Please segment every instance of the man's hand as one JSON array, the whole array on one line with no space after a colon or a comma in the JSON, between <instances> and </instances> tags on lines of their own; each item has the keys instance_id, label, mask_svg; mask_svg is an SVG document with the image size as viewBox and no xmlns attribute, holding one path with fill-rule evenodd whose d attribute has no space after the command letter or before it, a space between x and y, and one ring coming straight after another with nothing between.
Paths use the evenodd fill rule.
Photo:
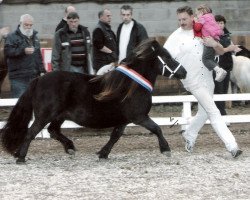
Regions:
<instances>
[{"instance_id":1,"label":"man's hand","mask_svg":"<svg viewBox=\"0 0 250 200\"><path fill-rule=\"evenodd\" d=\"M239 48L239 45L236 45L232 44L230 45L225 49L229 52L235 52L236 53L242 50L243 49Z\"/></svg>"},{"instance_id":2,"label":"man's hand","mask_svg":"<svg viewBox=\"0 0 250 200\"><path fill-rule=\"evenodd\" d=\"M25 49L25 53L26 55L30 55L34 53L34 47L28 47L26 48Z\"/></svg>"}]
</instances>

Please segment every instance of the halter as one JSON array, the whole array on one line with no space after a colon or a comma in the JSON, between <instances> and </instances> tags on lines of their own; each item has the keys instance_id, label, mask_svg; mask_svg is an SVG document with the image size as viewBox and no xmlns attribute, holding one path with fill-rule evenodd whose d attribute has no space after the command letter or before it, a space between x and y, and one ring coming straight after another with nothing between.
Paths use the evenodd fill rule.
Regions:
<instances>
[{"instance_id":1,"label":"halter","mask_svg":"<svg viewBox=\"0 0 250 200\"><path fill-rule=\"evenodd\" d=\"M141 75L132 69L128 68L127 66L121 65L116 68L116 70L117 70L121 72L129 77L135 81L150 92L154 91L153 90L153 87L150 81L149 81Z\"/></svg>"},{"instance_id":2,"label":"halter","mask_svg":"<svg viewBox=\"0 0 250 200\"><path fill-rule=\"evenodd\" d=\"M167 65L159 55L157 56L159 60L160 60L163 65L163 69L162 74L163 76L165 72L165 67L170 73L169 79L171 79L181 66L181 65L180 63L174 71L167 66ZM155 50L155 49L153 46L151 47L154 52Z\"/></svg>"},{"instance_id":3,"label":"halter","mask_svg":"<svg viewBox=\"0 0 250 200\"><path fill-rule=\"evenodd\" d=\"M169 79L170 78L171 79L181 66L181 65L180 63L174 71L167 66L167 65L160 56L157 56L159 60L160 60L163 65L162 75L164 75L165 71L166 68L170 73Z\"/></svg>"}]
</instances>

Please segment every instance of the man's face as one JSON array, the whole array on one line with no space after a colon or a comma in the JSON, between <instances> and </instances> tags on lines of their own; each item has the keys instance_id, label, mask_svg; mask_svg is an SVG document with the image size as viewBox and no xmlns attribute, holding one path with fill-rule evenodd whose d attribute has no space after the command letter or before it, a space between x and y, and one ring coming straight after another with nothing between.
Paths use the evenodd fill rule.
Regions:
<instances>
[{"instance_id":1,"label":"man's face","mask_svg":"<svg viewBox=\"0 0 250 200\"><path fill-rule=\"evenodd\" d=\"M180 27L184 30L191 30L193 27L193 21L194 17L192 14L191 17L188 13L184 12L183 13L179 13L177 14L178 20Z\"/></svg>"},{"instance_id":2,"label":"man's face","mask_svg":"<svg viewBox=\"0 0 250 200\"><path fill-rule=\"evenodd\" d=\"M79 24L79 19L78 18L74 19L70 18L72 19L67 19L67 23L69 27L70 30L74 32L77 32Z\"/></svg>"},{"instance_id":3,"label":"man's face","mask_svg":"<svg viewBox=\"0 0 250 200\"><path fill-rule=\"evenodd\" d=\"M127 24L131 22L132 18L132 14L131 10L126 10L122 9L121 12L121 16L124 23Z\"/></svg>"},{"instance_id":4,"label":"man's face","mask_svg":"<svg viewBox=\"0 0 250 200\"><path fill-rule=\"evenodd\" d=\"M23 34L30 37L31 35L32 37L33 31L33 27L32 29L33 24L33 20L29 19L25 19L20 25L21 30Z\"/></svg>"},{"instance_id":5,"label":"man's face","mask_svg":"<svg viewBox=\"0 0 250 200\"><path fill-rule=\"evenodd\" d=\"M109 10L105 10L103 14L100 18L101 21L107 24L110 24L111 22L111 18L112 16L110 11Z\"/></svg>"}]
</instances>

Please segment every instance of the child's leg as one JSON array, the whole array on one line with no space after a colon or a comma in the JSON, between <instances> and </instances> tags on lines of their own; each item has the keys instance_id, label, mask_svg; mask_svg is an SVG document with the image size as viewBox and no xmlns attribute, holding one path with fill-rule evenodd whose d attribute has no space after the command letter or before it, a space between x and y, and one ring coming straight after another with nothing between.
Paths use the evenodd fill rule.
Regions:
<instances>
[{"instance_id":1,"label":"child's leg","mask_svg":"<svg viewBox=\"0 0 250 200\"><path fill-rule=\"evenodd\" d=\"M213 70L214 68L215 67L219 65L215 62L214 57L215 59L215 50L211 47L204 46L204 48L202 58L203 63L209 70Z\"/></svg>"}]
</instances>

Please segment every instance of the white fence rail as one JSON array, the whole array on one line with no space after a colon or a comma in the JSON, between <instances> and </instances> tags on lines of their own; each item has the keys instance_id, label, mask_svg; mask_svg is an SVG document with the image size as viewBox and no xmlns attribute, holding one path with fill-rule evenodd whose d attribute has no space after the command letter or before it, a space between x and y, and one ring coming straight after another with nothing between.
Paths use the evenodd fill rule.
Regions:
<instances>
[{"instance_id":1,"label":"white fence rail","mask_svg":"<svg viewBox=\"0 0 250 200\"><path fill-rule=\"evenodd\" d=\"M177 116L175 117L171 116L161 117L156 117L152 118L157 124L162 126L167 125L171 126L176 125L182 125L182 129L184 130L186 126L189 122L192 117L191 108L191 103L193 102L197 102L197 101L193 95L178 95L176 96L153 96L152 100L153 104L179 103L183 103L183 108L181 116ZM217 101L235 101L250 100L250 93L246 93L242 94L232 94L214 95L214 100ZM240 115L229 115L223 116L223 117L226 122L233 123L246 123L250 122L250 114L248 115L242 115L238 114ZM11 107L15 105L17 101L17 99L0 99L0 107ZM79 128L82 127L78 125L71 121L65 121L62 126L62 128ZM44 130L37 136L40 137L47 138L49 137L49 133L47 131L47 125ZM6 122L4 121L0 121L0 129L3 127ZM129 126L134 126L134 124L129 124ZM206 123L210 123L208 119ZM166 113L167 116L170 113Z\"/></svg>"}]
</instances>

